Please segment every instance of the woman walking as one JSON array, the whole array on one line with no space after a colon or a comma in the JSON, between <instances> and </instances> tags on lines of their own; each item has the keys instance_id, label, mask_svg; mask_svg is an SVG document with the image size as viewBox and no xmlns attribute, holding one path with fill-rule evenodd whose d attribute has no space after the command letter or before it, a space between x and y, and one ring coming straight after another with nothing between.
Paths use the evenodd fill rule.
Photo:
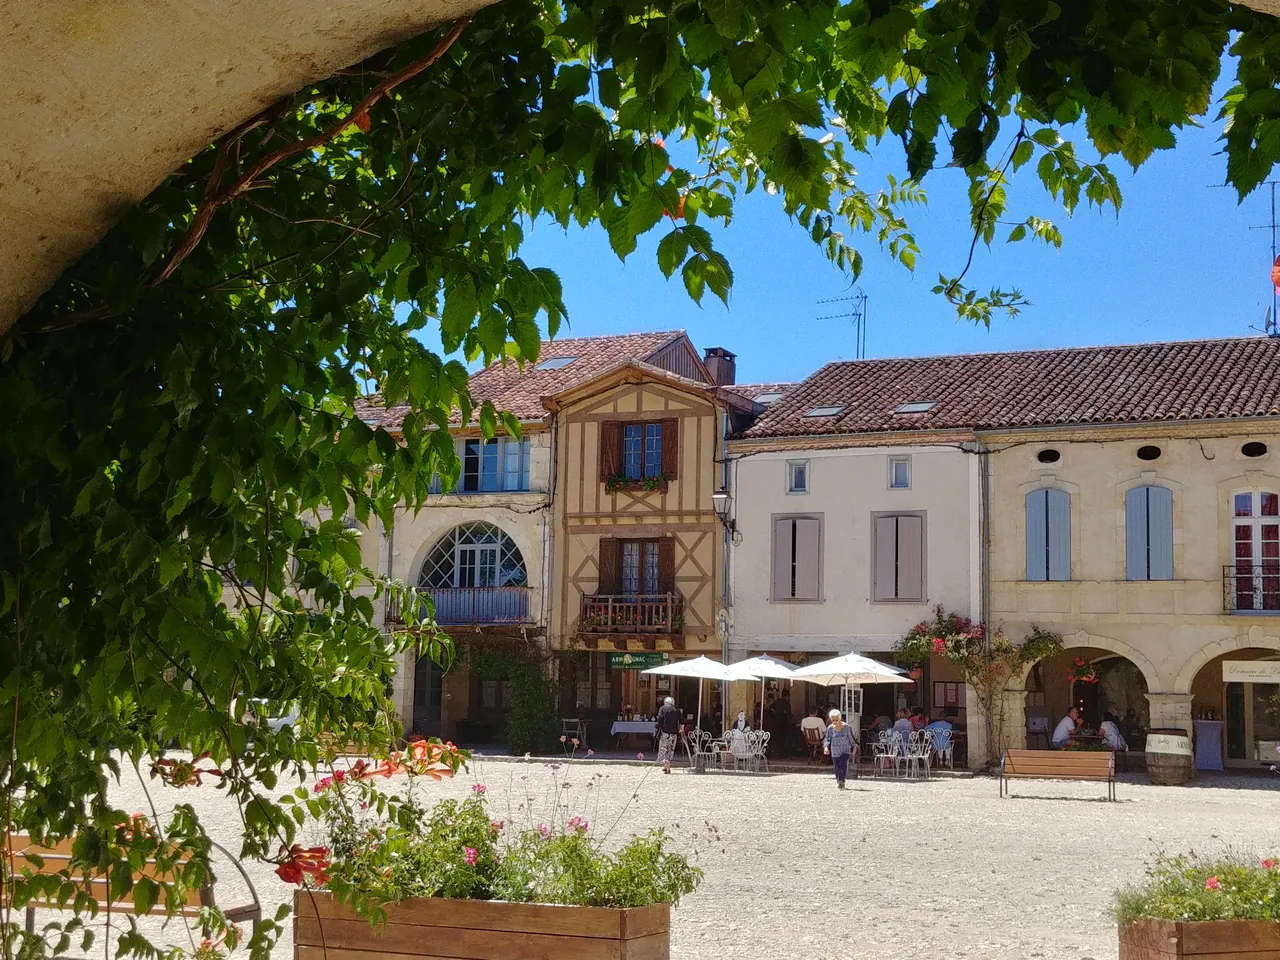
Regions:
<instances>
[{"instance_id":1,"label":"woman walking","mask_svg":"<svg viewBox=\"0 0 1280 960\"><path fill-rule=\"evenodd\" d=\"M841 711L833 708L829 713L829 724L823 737L824 753L831 757L838 788L844 790L850 758L855 748L854 734L851 727L843 721Z\"/></svg>"}]
</instances>

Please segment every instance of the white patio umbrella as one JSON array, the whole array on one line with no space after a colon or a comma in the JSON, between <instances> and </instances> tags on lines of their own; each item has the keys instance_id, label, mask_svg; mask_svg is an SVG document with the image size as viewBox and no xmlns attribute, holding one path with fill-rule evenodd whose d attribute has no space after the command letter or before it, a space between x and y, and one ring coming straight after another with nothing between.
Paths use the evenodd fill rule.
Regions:
<instances>
[{"instance_id":1,"label":"white patio umbrella","mask_svg":"<svg viewBox=\"0 0 1280 960\"><path fill-rule=\"evenodd\" d=\"M910 683L914 682L903 670L855 653L851 653L795 669L790 675L791 678L826 686L885 683Z\"/></svg>"},{"instance_id":2,"label":"white patio umbrella","mask_svg":"<svg viewBox=\"0 0 1280 960\"><path fill-rule=\"evenodd\" d=\"M793 680L793 675L797 668L792 664L766 654L732 664L731 668L741 676L758 678L761 682L760 721L759 729L763 729L764 697L764 684L766 678Z\"/></svg>"},{"instance_id":3,"label":"white patio umbrella","mask_svg":"<svg viewBox=\"0 0 1280 960\"><path fill-rule=\"evenodd\" d=\"M850 712L853 701L852 686L856 685L886 683L911 683L915 682L901 669L854 653L850 653L796 669L792 674L792 678L826 686L843 686L845 691L842 695L841 705L846 714ZM857 727L856 718L846 718L850 721Z\"/></svg>"},{"instance_id":4,"label":"white patio umbrella","mask_svg":"<svg viewBox=\"0 0 1280 960\"><path fill-rule=\"evenodd\" d=\"M758 677L734 669L738 665L728 666L718 661L712 660L705 656L698 657L674 662L642 671L646 674L651 674L695 678L699 680L698 693L698 706L696 716L697 729L700 730L702 693L702 680L708 679L726 682L741 680L756 681Z\"/></svg>"}]
</instances>

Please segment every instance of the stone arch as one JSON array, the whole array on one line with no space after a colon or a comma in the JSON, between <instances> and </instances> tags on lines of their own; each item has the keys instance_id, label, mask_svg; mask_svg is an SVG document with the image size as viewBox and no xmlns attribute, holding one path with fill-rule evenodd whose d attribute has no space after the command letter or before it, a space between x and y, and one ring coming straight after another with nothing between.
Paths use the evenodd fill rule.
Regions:
<instances>
[{"instance_id":1,"label":"stone arch","mask_svg":"<svg viewBox=\"0 0 1280 960\"><path fill-rule=\"evenodd\" d=\"M1228 638L1208 644L1189 657L1179 672L1171 691L1176 694L1189 694L1196 675L1204 665L1214 658L1233 651L1250 648L1272 649L1280 652L1280 636L1265 634L1261 626L1253 625L1247 633Z\"/></svg>"},{"instance_id":2,"label":"stone arch","mask_svg":"<svg viewBox=\"0 0 1280 960\"><path fill-rule=\"evenodd\" d=\"M1162 686L1159 673L1152 661L1137 649L1122 641L1101 635L1092 635L1082 629L1074 633L1063 637L1064 649L1081 648L1091 648L1105 650L1123 657L1133 663L1142 673L1149 691L1155 692L1160 690ZM1028 664L1015 679L1018 686L1024 686L1034 664Z\"/></svg>"}]
</instances>

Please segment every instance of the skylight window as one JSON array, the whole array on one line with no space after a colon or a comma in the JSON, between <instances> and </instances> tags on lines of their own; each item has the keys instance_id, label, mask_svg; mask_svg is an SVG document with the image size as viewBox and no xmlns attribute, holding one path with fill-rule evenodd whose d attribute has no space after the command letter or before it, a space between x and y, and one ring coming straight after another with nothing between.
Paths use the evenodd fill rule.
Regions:
<instances>
[{"instance_id":1,"label":"skylight window","mask_svg":"<svg viewBox=\"0 0 1280 960\"><path fill-rule=\"evenodd\" d=\"M767 405L775 402L783 396L782 392L766 392L756 395L752 400L763 405Z\"/></svg>"},{"instance_id":2,"label":"skylight window","mask_svg":"<svg viewBox=\"0 0 1280 960\"><path fill-rule=\"evenodd\" d=\"M578 359L575 355L566 357L552 357L538 364L535 369L540 370L553 370L562 369Z\"/></svg>"},{"instance_id":3,"label":"skylight window","mask_svg":"<svg viewBox=\"0 0 1280 960\"><path fill-rule=\"evenodd\" d=\"M897 414L915 414L927 412L936 406L937 401L913 401L902 404L893 411Z\"/></svg>"},{"instance_id":4,"label":"skylight window","mask_svg":"<svg viewBox=\"0 0 1280 960\"><path fill-rule=\"evenodd\" d=\"M827 417L833 416L839 413L844 409L844 405L832 405L828 406L821 406L813 408L803 415L809 418Z\"/></svg>"}]
</instances>

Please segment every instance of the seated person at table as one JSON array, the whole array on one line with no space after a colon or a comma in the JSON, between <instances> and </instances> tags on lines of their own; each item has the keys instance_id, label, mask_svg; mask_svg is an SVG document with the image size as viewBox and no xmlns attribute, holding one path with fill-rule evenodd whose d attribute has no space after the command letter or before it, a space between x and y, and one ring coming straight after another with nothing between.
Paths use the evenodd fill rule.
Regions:
<instances>
[{"instance_id":1,"label":"seated person at table","mask_svg":"<svg viewBox=\"0 0 1280 960\"><path fill-rule=\"evenodd\" d=\"M884 714L880 714L875 717L873 721L864 727L868 732L875 733L886 732L890 730L892 726L892 721L890 717Z\"/></svg>"},{"instance_id":2,"label":"seated person at table","mask_svg":"<svg viewBox=\"0 0 1280 960\"><path fill-rule=\"evenodd\" d=\"M904 741L909 740L913 727L908 712L905 708L898 711L897 718L893 725L893 732L900 734Z\"/></svg>"},{"instance_id":3,"label":"seated person at table","mask_svg":"<svg viewBox=\"0 0 1280 960\"><path fill-rule=\"evenodd\" d=\"M909 718L911 725L913 731L925 728L928 724L928 719L921 708L917 707L911 711Z\"/></svg>"},{"instance_id":4,"label":"seated person at table","mask_svg":"<svg viewBox=\"0 0 1280 960\"><path fill-rule=\"evenodd\" d=\"M953 723L951 718L948 716L941 719L935 720L927 724L923 729L927 732L935 734L944 731L950 733L953 728Z\"/></svg>"},{"instance_id":5,"label":"seated person at table","mask_svg":"<svg viewBox=\"0 0 1280 960\"><path fill-rule=\"evenodd\" d=\"M821 738L825 735L826 723L822 720L819 709L815 708L808 717L801 718L800 727L802 732L811 729L816 730L819 738Z\"/></svg>"},{"instance_id":6,"label":"seated person at table","mask_svg":"<svg viewBox=\"0 0 1280 960\"><path fill-rule=\"evenodd\" d=\"M1103 712L1102 721L1099 727L1099 733L1112 751L1128 751L1128 745L1120 731L1117 718L1111 712Z\"/></svg>"},{"instance_id":7,"label":"seated person at table","mask_svg":"<svg viewBox=\"0 0 1280 960\"><path fill-rule=\"evenodd\" d=\"M1063 748L1069 743L1071 736L1075 734L1080 725L1080 715L1077 707L1071 707L1063 718L1059 721L1051 737L1051 748Z\"/></svg>"},{"instance_id":8,"label":"seated person at table","mask_svg":"<svg viewBox=\"0 0 1280 960\"><path fill-rule=\"evenodd\" d=\"M731 728L732 730L744 732L750 729L750 726L746 719L745 712L739 711L735 720Z\"/></svg>"}]
</instances>

